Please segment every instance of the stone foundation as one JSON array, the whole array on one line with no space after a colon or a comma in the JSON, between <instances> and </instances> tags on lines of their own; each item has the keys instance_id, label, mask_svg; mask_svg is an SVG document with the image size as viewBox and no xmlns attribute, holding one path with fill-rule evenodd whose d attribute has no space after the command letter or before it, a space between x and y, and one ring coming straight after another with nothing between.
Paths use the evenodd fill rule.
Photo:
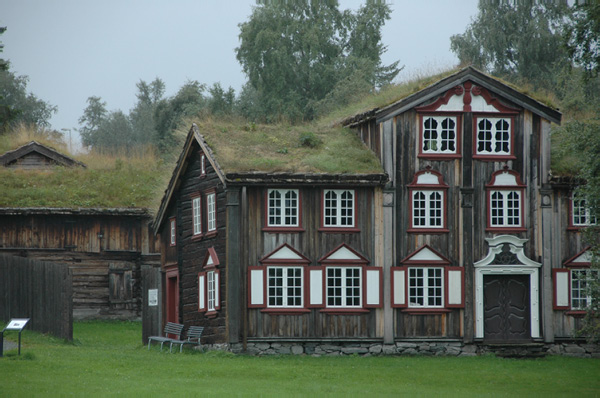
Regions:
<instances>
[{"instance_id":1,"label":"stone foundation","mask_svg":"<svg viewBox=\"0 0 600 398\"><path fill-rule=\"evenodd\" d=\"M280 355L284 354L320 356L345 356L349 355L370 356L387 355L410 356L451 356L460 357L493 354L504 357L539 357L547 355L561 355L577 357L600 358L600 345L567 343L545 344L541 343L533 344L507 345L464 344L460 342L438 342L397 342L393 344L372 343L294 342L256 342L248 343L245 351L242 344L223 344L203 345L201 349L228 351L238 354L245 354L261 356L266 355Z\"/></svg>"}]
</instances>

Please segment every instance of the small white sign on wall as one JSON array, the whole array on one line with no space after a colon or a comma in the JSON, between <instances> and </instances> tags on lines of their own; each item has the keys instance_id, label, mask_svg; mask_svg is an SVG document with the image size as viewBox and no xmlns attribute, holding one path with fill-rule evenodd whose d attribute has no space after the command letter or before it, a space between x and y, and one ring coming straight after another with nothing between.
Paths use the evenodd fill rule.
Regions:
<instances>
[{"instance_id":1,"label":"small white sign on wall","mask_svg":"<svg viewBox=\"0 0 600 398\"><path fill-rule=\"evenodd\" d=\"M148 305L151 306L157 306L158 304L158 289L149 289L148 292Z\"/></svg>"}]
</instances>

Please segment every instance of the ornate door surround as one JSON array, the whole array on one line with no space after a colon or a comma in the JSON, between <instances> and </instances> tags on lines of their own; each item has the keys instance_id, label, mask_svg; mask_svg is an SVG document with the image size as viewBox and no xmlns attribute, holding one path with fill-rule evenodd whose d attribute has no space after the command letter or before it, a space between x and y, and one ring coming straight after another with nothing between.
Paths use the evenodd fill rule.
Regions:
<instances>
[{"instance_id":1,"label":"ornate door surround","mask_svg":"<svg viewBox=\"0 0 600 398\"><path fill-rule=\"evenodd\" d=\"M474 264L475 272L475 337L484 339L484 275L527 275L529 279L530 316L531 338L540 338L539 293L539 270L542 264L525 257L523 245L529 240L509 235L500 235L492 238L486 238L489 248L487 256Z\"/></svg>"}]
</instances>

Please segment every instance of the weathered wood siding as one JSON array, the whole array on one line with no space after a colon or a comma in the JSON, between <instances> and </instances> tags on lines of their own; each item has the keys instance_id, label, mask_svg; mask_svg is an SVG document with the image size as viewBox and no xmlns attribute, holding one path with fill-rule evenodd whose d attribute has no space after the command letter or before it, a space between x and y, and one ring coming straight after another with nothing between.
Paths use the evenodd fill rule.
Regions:
<instances>
[{"instance_id":1,"label":"weathered wood siding","mask_svg":"<svg viewBox=\"0 0 600 398\"><path fill-rule=\"evenodd\" d=\"M355 188L356 198L356 224L360 231L349 233L336 233L319 231L321 224L321 202L322 190L330 187L300 187L286 186L286 188L298 188L301 204L301 226L304 232L275 233L264 231L267 187L247 187L244 200L248 214L244 217L245 223L242 252L243 268L261 265L259 260L273 251L284 243L288 244L310 260L309 266L319 266L318 260L343 243L347 244L367 258L371 266L375 266L375 229L374 188ZM277 315L264 313L259 309L248 309L247 338L285 337L290 338L367 338L381 337L378 321L378 310L373 309L364 314L335 315L322 313L319 309L312 309L309 314L297 315Z\"/></svg>"},{"instance_id":2,"label":"weathered wood siding","mask_svg":"<svg viewBox=\"0 0 600 398\"><path fill-rule=\"evenodd\" d=\"M187 326L196 325L205 327L202 341L208 344L224 342L226 337L226 278L225 267L226 263L225 250L225 212L226 208L225 193L221 182L209 161L205 160L205 176L201 176L201 157L202 153L198 144L194 142L192 152L186 161L185 170L180 178L181 183L175 191L163 225L160 232L162 247L162 266L177 264L179 272L180 321ZM220 262L219 296L222 308L214 315L206 316L204 312L200 312L198 307L199 301L198 273L202 271L203 262L210 247L215 249ZM217 226L217 233L206 236L207 225L206 198L205 192L216 188ZM201 199L203 236L199 239L193 237L193 225L192 198L200 194ZM177 242L176 246L170 246L170 226L169 217L176 217Z\"/></svg>"},{"instance_id":3,"label":"weathered wood siding","mask_svg":"<svg viewBox=\"0 0 600 398\"><path fill-rule=\"evenodd\" d=\"M140 265L158 263L158 255L153 253L159 246L153 235L148 230L148 218L117 215L71 215L37 214L33 215L0 215L0 253L46 261L67 264L72 272L73 304L74 319L98 318L139 319L141 312Z\"/></svg>"},{"instance_id":4,"label":"weathered wood siding","mask_svg":"<svg viewBox=\"0 0 600 398\"><path fill-rule=\"evenodd\" d=\"M50 333L60 338L72 340L73 330L72 272L66 264L51 263L0 254L0 320L7 322L12 318L31 318L26 328L44 333Z\"/></svg>"}]
</instances>

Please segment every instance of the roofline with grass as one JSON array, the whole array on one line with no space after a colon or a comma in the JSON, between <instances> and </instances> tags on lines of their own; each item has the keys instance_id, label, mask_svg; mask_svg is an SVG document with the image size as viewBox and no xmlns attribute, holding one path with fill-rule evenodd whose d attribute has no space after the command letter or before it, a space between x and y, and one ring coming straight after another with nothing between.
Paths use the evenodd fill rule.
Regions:
<instances>
[{"instance_id":1,"label":"roofline with grass","mask_svg":"<svg viewBox=\"0 0 600 398\"><path fill-rule=\"evenodd\" d=\"M32 141L12 151L9 151L0 156L0 163L4 166L8 165L11 162L32 152L37 152L53 160L59 164L65 166L80 166L86 168L86 165L59 152L52 148L39 143L35 141Z\"/></svg>"}]
</instances>

